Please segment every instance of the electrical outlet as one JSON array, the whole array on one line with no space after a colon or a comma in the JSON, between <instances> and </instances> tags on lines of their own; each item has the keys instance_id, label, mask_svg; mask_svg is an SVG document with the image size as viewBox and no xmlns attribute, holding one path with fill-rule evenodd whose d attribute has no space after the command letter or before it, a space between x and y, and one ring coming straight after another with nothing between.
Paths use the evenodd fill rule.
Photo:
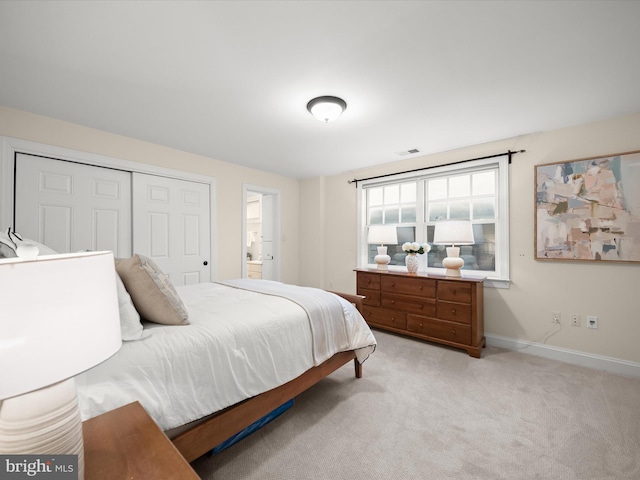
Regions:
<instances>
[{"instance_id":1,"label":"electrical outlet","mask_svg":"<svg viewBox=\"0 0 640 480\"><path fill-rule=\"evenodd\" d=\"M551 323L559 324L560 323L561 313L556 311L552 311L551 314Z\"/></svg>"},{"instance_id":2,"label":"electrical outlet","mask_svg":"<svg viewBox=\"0 0 640 480\"><path fill-rule=\"evenodd\" d=\"M587 317L587 324L588 328L594 329L598 329L598 318L599 317L590 315L588 316Z\"/></svg>"},{"instance_id":3,"label":"electrical outlet","mask_svg":"<svg viewBox=\"0 0 640 480\"><path fill-rule=\"evenodd\" d=\"M580 325L580 315L578 314L571 314L571 325L574 326L579 327Z\"/></svg>"}]
</instances>

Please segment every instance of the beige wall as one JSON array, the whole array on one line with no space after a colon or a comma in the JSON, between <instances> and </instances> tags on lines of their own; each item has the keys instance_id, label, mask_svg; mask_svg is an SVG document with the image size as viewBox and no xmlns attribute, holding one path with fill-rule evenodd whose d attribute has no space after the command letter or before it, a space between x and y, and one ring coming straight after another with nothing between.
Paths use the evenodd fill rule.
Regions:
<instances>
[{"instance_id":1,"label":"beige wall","mask_svg":"<svg viewBox=\"0 0 640 480\"><path fill-rule=\"evenodd\" d=\"M548 345L640 363L640 296L638 288L640 264L599 264L534 261L533 254L534 165L550 162L636 150L640 150L640 114L549 132L543 132L439 154L421 157L335 176L314 178L299 181L156 145L0 106L0 135L215 177L217 182L217 222L218 280L240 277L242 184L247 183L280 190L282 194L282 281L355 293L356 241L356 189L347 180L499 153L508 150L526 149L527 153L516 155L510 168L511 248L511 286L508 290L485 288L485 321L487 333L519 340L541 342L550 327L550 311L562 312L563 325L561 331L545 341ZM600 330L590 330L584 326L588 313L600 317ZM584 325L578 328L567 326L570 313L580 313Z\"/></svg>"},{"instance_id":2,"label":"beige wall","mask_svg":"<svg viewBox=\"0 0 640 480\"><path fill-rule=\"evenodd\" d=\"M298 283L298 234L299 230L298 193L298 180L266 173L189 153L33 114L0 106L0 135L95 154L208 176L216 178L217 230L216 242L218 262L217 280L241 277L242 217L243 183L280 190L282 203L282 263L281 280L290 283Z\"/></svg>"},{"instance_id":3,"label":"beige wall","mask_svg":"<svg viewBox=\"0 0 640 480\"><path fill-rule=\"evenodd\" d=\"M509 289L485 288L485 329L487 333L513 339L541 343L550 326L550 311L561 311L563 328L545 342L551 346L640 363L640 264L596 264L572 262L543 262L534 260L534 165L551 162L640 150L640 113L605 121L548 132L537 133L444 153L417 158L321 179L312 179L301 182L301 212L305 212L309 206L322 213L322 222L308 222L300 237L300 243L314 245L320 237L325 241L323 248L301 254L301 262L305 270L324 274L324 281L316 277L308 283L319 287L355 293L356 241L356 188L346 180L417 168L514 150L525 149L526 153L515 155L510 170L510 274L512 283ZM600 318L598 331L586 328L586 315L596 315ZM578 328L569 326L568 321L571 313L581 314L582 326ZM315 204L320 196L324 199L324 209ZM314 193L304 194L306 187Z\"/></svg>"}]
</instances>

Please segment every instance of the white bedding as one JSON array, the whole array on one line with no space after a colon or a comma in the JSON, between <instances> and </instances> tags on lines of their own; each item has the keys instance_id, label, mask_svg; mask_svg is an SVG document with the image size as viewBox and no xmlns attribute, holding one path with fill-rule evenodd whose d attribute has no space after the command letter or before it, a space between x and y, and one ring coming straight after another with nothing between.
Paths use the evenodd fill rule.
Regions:
<instances>
[{"instance_id":1,"label":"white bedding","mask_svg":"<svg viewBox=\"0 0 640 480\"><path fill-rule=\"evenodd\" d=\"M162 428L166 430L188 423L292 380L314 365L312 329L305 309L295 302L274 294L267 295L244 289L251 288L250 280L239 288L213 283L176 287L189 312L190 325L172 326L146 323L143 340L124 343L120 351L107 361L76 377L79 403L83 420L134 401L138 400ZM345 324L336 328L347 332L348 345L329 346L336 351L359 349L358 357L362 362L375 348L375 338L357 310L352 305L339 298L344 315L336 320Z\"/></svg>"},{"instance_id":2,"label":"white bedding","mask_svg":"<svg viewBox=\"0 0 640 480\"><path fill-rule=\"evenodd\" d=\"M312 353L315 366L319 365L338 352L352 349L354 345L365 345L371 330L359 328L361 324L358 318L354 318L350 314L353 309L349 307L345 308L344 300L337 296L316 288L289 285L280 282L248 279L238 279L223 283L236 288L241 288L269 295L281 296L297 303L305 310L310 324L312 343ZM369 349L356 350L357 359L362 363L371 353ZM336 321L342 317L344 321Z\"/></svg>"}]
</instances>

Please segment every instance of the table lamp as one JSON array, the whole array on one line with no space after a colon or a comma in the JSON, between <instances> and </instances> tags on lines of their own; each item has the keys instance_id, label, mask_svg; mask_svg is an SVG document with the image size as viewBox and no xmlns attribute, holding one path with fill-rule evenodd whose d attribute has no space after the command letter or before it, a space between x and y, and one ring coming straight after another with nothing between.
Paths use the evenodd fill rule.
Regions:
<instances>
[{"instance_id":1,"label":"table lamp","mask_svg":"<svg viewBox=\"0 0 640 480\"><path fill-rule=\"evenodd\" d=\"M435 227L433 244L452 245L446 248L447 256L442 263L446 270L445 275L453 277L461 277L460 269L464 266L464 261L459 255L461 249L455 245L469 245L474 244L473 228L470 221L458 220L445 220L436 222Z\"/></svg>"},{"instance_id":2,"label":"table lamp","mask_svg":"<svg viewBox=\"0 0 640 480\"><path fill-rule=\"evenodd\" d=\"M388 271L388 265L391 259L389 255L387 255L387 248L384 244L398 244L397 235L397 231L395 226L383 225L375 225L369 227L368 236L368 244L381 244L377 248L377 254L374 258L378 270L384 271Z\"/></svg>"},{"instance_id":3,"label":"table lamp","mask_svg":"<svg viewBox=\"0 0 640 480\"><path fill-rule=\"evenodd\" d=\"M84 478L84 456L81 419L77 401L74 376L104 361L118 351L121 345L120 325L113 252L86 252L85 253L42 256L32 260L17 258L0 259L0 453L22 455L49 455L53 454L78 455L78 479Z\"/></svg>"}]
</instances>

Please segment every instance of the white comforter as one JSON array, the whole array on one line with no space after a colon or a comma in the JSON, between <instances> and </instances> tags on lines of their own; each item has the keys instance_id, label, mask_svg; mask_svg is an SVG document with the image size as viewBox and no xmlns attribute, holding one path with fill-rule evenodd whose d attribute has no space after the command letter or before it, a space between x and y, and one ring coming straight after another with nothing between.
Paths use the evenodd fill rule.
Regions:
<instances>
[{"instance_id":1,"label":"white comforter","mask_svg":"<svg viewBox=\"0 0 640 480\"><path fill-rule=\"evenodd\" d=\"M345 300L330 294L334 303L337 298L343 314L340 318L332 313L333 329L341 333L336 341L321 341L323 351L319 350L312 331L328 320L324 318L312 328L310 306L301 307L305 300L291 301L273 292L265 294L247 290L253 282L246 280L231 286L212 283L176 287L189 312L190 326L172 326L145 324L146 335L142 340L124 343L120 351L107 361L76 377L81 415L85 419L138 400L164 430L183 425L292 380L317 363L339 351L356 349L359 361L363 361L375 348L375 338L357 310ZM268 282L280 292L283 284Z\"/></svg>"}]
</instances>

